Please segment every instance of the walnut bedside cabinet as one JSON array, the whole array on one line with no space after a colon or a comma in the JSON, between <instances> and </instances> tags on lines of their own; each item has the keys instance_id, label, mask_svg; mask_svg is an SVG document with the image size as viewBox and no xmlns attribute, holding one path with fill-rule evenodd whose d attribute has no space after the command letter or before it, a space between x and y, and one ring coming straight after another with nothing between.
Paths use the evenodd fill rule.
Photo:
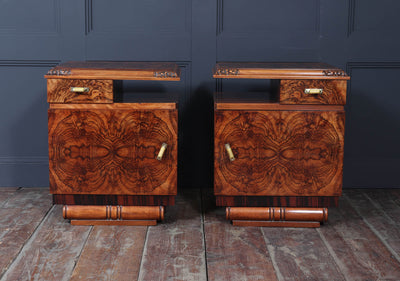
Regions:
<instances>
[{"instance_id":1,"label":"walnut bedside cabinet","mask_svg":"<svg viewBox=\"0 0 400 281\"><path fill-rule=\"evenodd\" d=\"M53 195L53 204L64 204L63 216L76 225L154 225L164 217L164 206L173 205L177 191L177 151L178 115L176 98L169 99L167 94L157 95L146 93L129 102L117 102L118 90L122 80L143 80L180 81L179 67L175 63L137 62L68 62L55 67L47 73L48 103L48 124L50 191Z\"/></svg>"},{"instance_id":2,"label":"walnut bedside cabinet","mask_svg":"<svg viewBox=\"0 0 400 281\"><path fill-rule=\"evenodd\" d=\"M350 78L344 71L323 63L218 63L214 69L213 78L226 78L271 79L271 93L216 93L214 100L214 139L214 190L217 206L226 206L226 217L238 226L276 226L299 227L317 227L328 218L328 207L337 206L342 190L342 177L343 161L346 90L347 82Z\"/></svg>"}]
</instances>

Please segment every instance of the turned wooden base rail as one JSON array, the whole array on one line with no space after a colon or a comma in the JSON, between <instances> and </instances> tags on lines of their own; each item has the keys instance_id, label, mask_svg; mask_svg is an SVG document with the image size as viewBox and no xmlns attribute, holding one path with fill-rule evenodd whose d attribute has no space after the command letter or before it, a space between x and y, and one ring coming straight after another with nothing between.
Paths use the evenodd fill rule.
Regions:
<instances>
[{"instance_id":1,"label":"turned wooden base rail","mask_svg":"<svg viewBox=\"0 0 400 281\"><path fill-rule=\"evenodd\" d=\"M328 218L328 208L293 208L271 207L226 207L226 217L228 220L232 220L233 225L238 226L259 226L282 227L319 227L321 223L326 222Z\"/></svg>"},{"instance_id":2,"label":"turned wooden base rail","mask_svg":"<svg viewBox=\"0 0 400 281\"><path fill-rule=\"evenodd\" d=\"M71 220L71 224L76 225L156 225L158 220L160 221L164 219L164 206L108 206L73 205L64 205L63 210L63 218Z\"/></svg>"}]
</instances>

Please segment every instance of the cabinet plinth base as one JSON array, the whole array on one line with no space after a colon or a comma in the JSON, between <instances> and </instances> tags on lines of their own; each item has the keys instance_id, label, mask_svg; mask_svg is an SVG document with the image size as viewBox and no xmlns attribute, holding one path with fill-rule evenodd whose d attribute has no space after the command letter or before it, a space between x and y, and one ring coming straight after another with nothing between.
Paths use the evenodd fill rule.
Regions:
<instances>
[{"instance_id":1,"label":"cabinet plinth base","mask_svg":"<svg viewBox=\"0 0 400 281\"><path fill-rule=\"evenodd\" d=\"M106 206L84 205L64 205L63 210L63 218L71 220L71 224L76 225L155 225L164 218L164 206Z\"/></svg>"},{"instance_id":2,"label":"cabinet plinth base","mask_svg":"<svg viewBox=\"0 0 400 281\"><path fill-rule=\"evenodd\" d=\"M71 220L71 225L117 225L138 226L153 226L157 225L157 220L113 220Z\"/></svg>"},{"instance_id":3,"label":"cabinet plinth base","mask_svg":"<svg viewBox=\"0 0 400 281\"><path fill-rule=\"evenodd\" d=\"M279 227L319 227L321 223L326 222L328 218L328 208L299 208L263 207L226 207L226 220L232 220L233 225L238 226L256 226Z\"/></svg>"}]
</instances>

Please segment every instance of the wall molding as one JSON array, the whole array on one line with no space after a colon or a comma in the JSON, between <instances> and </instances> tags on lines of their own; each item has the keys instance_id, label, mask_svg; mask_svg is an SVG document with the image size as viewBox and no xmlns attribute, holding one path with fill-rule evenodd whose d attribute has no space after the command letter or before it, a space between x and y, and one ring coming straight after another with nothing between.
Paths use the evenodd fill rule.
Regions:
<instances>
[{"instance_id":1,"label":"wall molding","mask_svg":"<svg viewBox=\"0 0 400 281\"><path fill-rule=\"evenodd\" d=\"M93 0L85 0L85 35L87 35L93 32L93 20L94 16L93 9ZM190 31L191 33L192 10L192 0L183 1L185 2L185 32L189 33ZM123 30L123 32L128 33L148 33L149 31L148 30L140 29L135 29L131 30ZM152 33L164 34L168 34L175 33L174 31L168 30L161 30L163 29L156 31L152 31ZM100 32L98 33L113 33L117 31L115 30L109 30Z\"/></svg>"},{"instance_id":2,"label":"wall molding","mask_svg":"<svg viewBox=\"0 0 400 281\"><path fill-rule=\"evenodd\" d=\"M0 67L53 67L61 63L61 60L0 60Z\"/></svg>"},{"instance_id":3,"label":"wall molding","mask_svg":"<svg viewBox=\"0 0 400 281\"><path fill-rule=\"evenodd\" d=\"M400 61L357 61L359 62L353 61L355 62L347 62L346 66L346 70L347 74L351 77L352 75L353 69L369 69L390 68L400 68ZM351 78L348 83L347 92L347 93L351 93L352 82Z\"/></svg>"},{"instance_id":4,"label":"wall molding","mask_svg":"<svg viewBox=\"0 0 400 281\"><path fill-rule=\"evenodd\" d=\"M26 31L21 31L15 28L13 29L0 28L0 35L6 35L10 34L15 35L47 35L52 36L59 35L61 31L61 9L60 0L53 0L54 4L54 11L53 9L54 17L54 31L30 31L24 30Z\"/></svg>"},{"instance_id":5,"label":"wall molding","mask_svg":"<svg viewBox=\"0 0 400 281\"><path fill-rule=\"evenodd\" d=\"M217 9L216 30L216 34L217 36L222 34L224 30L224 0L217 0ZM316 0L316 11L315 33L318 34L320 33L321 17L321 0ZM253 33L257 34L261 33L266 33L266 31L253 31L249 33ZM352 1L356 1L354 0L349 0ZM245 32L248 33L250 32Z\"/></svg>"},{"instance_id":6,"label":"wall molding","mask_svg":"<svg viewBox=\"0 0 400 281\"><path fill-rule=\"evenodd\" d=\"M221 34L223 31L223 7L224 1L222 0L217 0L217 16L216 23L217 21L216 28L217 26L216 34L217 36Z\"/></svg>"},{"instance_id":7,"label":"wall molding","mask_svg":"<svg viewBox=\"0 0 400 281\"><path fill-rule=\"evenodd\" d=\"M49 160L48 156L31 156L27 157L19 156L0 156L0 165L48 165Z\"/></svg>"},{"instance_id":8,"label":"wall molding","mask_svg":"<svg viewBox=\"0 0 400 281\"><path fill-rule=\"evenodd\" d=\"M388 62L382 61L360 61L356 62L348 62L346 65L346 71L350 76L351 74L353 69L357 68L361 68L365 69L365 68L369 69L374 68L400 68L400 61L386 61Z\"/></svg>"},{"instance_id":9,"label":"wall molding","mask_svg":"<svg viewBox=\"0 0 400 281\"><path fill-rule=\"evenodd\" d=\"M85 0L85 35L87 35L91 32L93 31L93 4L92 0Z\"/></svg>"},{"instance_id":10,"label":"wall molding","mask_svg":"<svg viewBox=\"0 0 400 281\"><path fill-rule=\"evenodd\" d=\"M354 32L355 28L355 0L349 0L348 13L348 31L347 36L350 37L350 35Z\"/></svg>"}]
</instances>

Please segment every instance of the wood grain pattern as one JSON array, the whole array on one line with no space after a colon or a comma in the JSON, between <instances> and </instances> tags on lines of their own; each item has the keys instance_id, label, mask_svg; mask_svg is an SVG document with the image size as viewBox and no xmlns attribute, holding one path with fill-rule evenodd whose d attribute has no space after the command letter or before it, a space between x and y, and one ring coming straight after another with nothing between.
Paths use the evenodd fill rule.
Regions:
<instances>
[{"instance_id":1,"label":"wood grain pattern","mask_svg":"<svg viewBox=\"0 0 400 281\"><path fill-rule=\"evenodd\" d=\"M45 215L51 207L51 201L47 189L24 189L17 190L15 189L1 189L0 194L4 194L0 197L7 197L8 200L0 203L4 203L0 209L0 276L5 272L21 250L24 244L33 233L40 223Z\"/></svg>"},{"instance_id":2,"label":"wood grain pattern","mask_svg":"<svg viewBox=\"0 0 400 281\"><path fill-rule=\"evenodd\" d=\"M342 79L349 80L350 78L344 71L340 69L325 63L292 63L270 62L218 62L213 70L213 78L231 78L266 79Z\"/></svg>"},{"instance_id":3,"label":"wood grain pattern","mask_svg":"<svg viewBox=\"0 0 400 281\"><path fill-rule=\"evenodd\" d=\"M100 79L123 80L150 80L173 81L180 81L180 69L178 65L174 63L162 62L123 62L101 61L92 61L88 62L80 61L71 61L59 65L51 69L44 78L81 79Z\"/></svg>"},{"instance_id":4,"label":"wood grain pattern","mask_svg":"<svg viewBox=\"0 0 400 281\"><path fill-rule=\"evenodd\" d=\"M204 230L206 249L208 280L278 280L267 246L265 242L260 228L256 227L245 228L234 227L226 222L224 208L215 208L212 190L204 190L202 199L204 216Z\"/></svg>"},{"instance_id":5,"label":"wood grain pattern","mask_svg":"<svg viewBox=\"0 0 400 281\"><path fill-rule=\"evenodd\" d=\"M316 229L310 228L299 229L283 228L260 228L263 234L268 247L269 252L273 260L281 280L345 280L344 276L336 265L335 261L324 244Z\"/></svg>"},{"instance_id":6,"label":"wood grain pattern","mask_svg":"<svg viewBox=\"0 0 400 281\"><path fill-rule=\"evenodd\" d=\"M359 216L352 206L343 197L340 203L340 208L330 210L330 214L329 223L318 230L328 247L331 254L335 259L343 275L347 276L347 280L399 280L400 276L400 263L364 221L365 217Z\"/></svg>"},{"instance_id":7,"label":"wood grain pattern","mask_svg":"<svg viewBox=\"0 0 400 281\"><path fill-rule=\"evenodd\" d=\"M338 206L338 196L327 196L323 197L311 196L216 196L216 206L225 206L248 207L261 207L265 206L278 207L312 207L316 208L327 207L334 207Z\"/></svg>"},{"instance_id":8,"label":"wood grain pattern","mask_svg":"<svg viewBox=\"0 0 400 281\"><path fill-rule=\"evenodd\" d=\"M175 196L140 195L103 195L81 194L53 194L53 204L70 205L111 205L134 206L165 206L174 205L175 201Z\"/></svg>"},{"instance_id":9,"label":"wood grain pattern","mask_svg":"<svg viewBox=\"0 0 400 281\"><path fill-rule=\"evenodd\" d=\"M61 206L54 206L39 227L24 246L24 247L10 267L3 276L3 280L68 280L71 275L76 260L78 259L84 244L89 234L90 227L83 226L79 227L71 226L68 222L61 219L62 213Z\"/></svg>"},{"instance_id":10,"label":"wood grain pattern","mask_svg":"<svg viewBox=\"0 0 400 281\"><path fill-rule=\"evenodd\" d=\"M205 188L200 196L200 190L182 190L177 199L177 205L167 209L165 222L150 228L147 236L145 227L108 226L97 227L71 226L61 218L61 207L57 206L46 213L51 204L48 188L21 188L5 202L0 210L0 261L8 258L12 265L3 267L1 280L70 280L72 274L72 280L106 280L114 273L116 280L124 280L124 274L130 280L327 280L400 280L400 262L396 255L395 243L398 239L395 229L400 209L400 189L345 189L340 203L341 207L329 209L329 221L319 229L281 229L250 227L245 228L235 227L226 222L224 208L217 208L214 203L215 199L211 188ZM195 229L201 233L197 236L190 237ZM6 246L12 244L17 248L16 252ZM140 269L140 257L143 249L144 254ZM31 211L23 212L25 205ZM382 225L392 220L396 223ZM142 239L148 238L146 244ZM200 208L200 200L204 203ZM9 189L3 191L8 194Z\"/></svg>"},{"instance_id":11,"label":"wood grain pattern","mask_svg":"<svg viewBox=\"0 0 400 281\"><path fill-rule=\"evenodd\" d=\"M226 207L226 220L239 220L262 221L309 221L326 222L328 218L328 209L324 208L288 208L266 207Z\"/></svg>"},{"instance_id":12,"label":"wood grain pattern","mask_svg":"<svg viewBox=\"0 0 400 281\"><path fill-rule=\"evenodd\" d=\"M346 105L346 98L347 80L280 80L280 104L329 104ZM321 89L323 90L322 94L305 94L305 89Z\"/></svg>"},{"instance_id":13,"label":"wood grain pattern","mask_svg":"<svg viewBox=\"0 0 400 281\"><path fill-rule=\"evenodd\" d=\"M207 281L205 255L204 257L205 246L203 240L202 222L200 204L200 194L198 190L182 190L176 200L176 205L167 208L164 222L155 227L149 227L147 237L146 245L143 254L142 263L138 280L142 281L153 280L192 280Z\"/></svg>"},{"instance_id":14,"label":"wood grain pattern","mask_svg":"<svg viewBox=\"0 0 400 281\"><path fill-rule=\"evenodd\" d=\"M88 194L139 195L175 195L177 182L177 110L146 111L130 110L75 110L49 109L49 148L50 170L50 191L54 194ZM168 146L161 161L155 159L162 144L166 142Z\"/></svg>"},{"instance_id":15,"label":"wood grain pattern","mask_svg":"<svg viewBox=\"0 0 400 281\"><path fill-rule=\"evenodd\" d=\"M272 111L267 112L257 111L215 111L215 164L214 188L216 196L238 196L242 195L253 196L337 196L341 195L342 177L344 130L344 112L320 112ZM230 161L225 150L225 143L229 143L235 156L236 160Z\"/></svg>"},{"instance_id":16,"label":"wood grain pattern","mask_svg":"<svg viewBox=\"0 0 400 281\"><path fill-rule=\"evenodd\" d=\"M78 280L137 280L139 274L140 264L142 254L147 231L147 227L115 226L95 226L90 234L80 257L72 274L71 281Z\"/></svg>"},{"instance_id":17,"label":"wood grain pattern","mask_svg":"<svg viewBox=\"0 0 400 281\"><path fill-rule=\"evenodd\" d=\"M157 225L157 220L81 220L83 219L76 220L74 219L70 221L71 225L84 226L153 226Z\"/></svg>"},{"instance_id":18,"label":"wood grain pattern","mask_svg":"<svg viewBox=\"0 0 400 281\"><path fill-rule=\"evenodd\" d=\"M48 103L113 103L113 80L95 80L79 79L81 80L73 79L47 79L47 99ZM71 87L85 87L89 88L89 91L84 93L77 93L71 91Z\"/></svg>"},{"instance_id":19,"label":"wood grain pattern","mask_svg":"<svg viewBox=\"0 0 400 281\"><path fill-rule=\"evenodd\" d=\"M10 188L4 187L0 189L0 207L4 205L8 200L11 196L12 196L17 192L18 188Z\"/></svg>"},{"instance_id":20,"label":"wood grain pattern","mask_svg":"<svg viewBox=\"0 0 400 281\"><path fill-rule=\"evenodd\" d=\"M320 222L310 221L262 221L240 220L232 220L232 224L233 226L254 227L279 227L300 228L316 228L320 227Z\"/></svg>"},{"instance_id":21,"label":"wood grain pattern","mask_svg":"<svg viewBox=\"0 0 400 281\"><path fill-rule=\"evenodd\" d=\"M389 206L395 202L389 198L385 198L384 202L386 206L382 206L379 201L383 202L379 198L384 196L385 191L377 192L376 191L368 196L368 192L361 192L358 190L350 190L345 192L345 197L361 217L366 217L365 221L369 226L380 238L388 247L400 263L400 229L399 222L400 208L398 206Z\"/></svg>"},{"instance_id":22,"label":"wood grain pattern","mask_svg":"<svg viewBox=\"0 0 400 281\"><path fill-rule=\"evenodd\" d=\"M112 110L168 110L173 110L177 109L177 102L160 102L158 103L154 102L149 103L125 103L103 104L50 104L49 109L59 109L92 110L103 110L107 109Z\"/></svg>"},{"instance_id":23,"label":"wood grain pattern","mask_svg":"<svg viewBox=\"0 0 400 281\"><path fill-rule=\"evenodd\" d=\"M252 102L247 102L243 100L242 102L236 102L224 101L216 103L214 107L215 110L244 110L267 111L282 110L289 111L343 111L343 106L327 105L322 106L312 105L287 105L275 103L266 103L260 102L256 103Z\"/></svg>"},{"instance_id":24,"label":"wood grain pattern","mask_svg":"<svg viewBox=\"0 0 400 281\"><path fill-rule=\"evenodd\" d=\"M93 206L71 205L72 206L65 205L63 208L63 217L66 219L77 219L110 220L163 220L164 216L164 206Z\"/></svg>"}]
</instances>

